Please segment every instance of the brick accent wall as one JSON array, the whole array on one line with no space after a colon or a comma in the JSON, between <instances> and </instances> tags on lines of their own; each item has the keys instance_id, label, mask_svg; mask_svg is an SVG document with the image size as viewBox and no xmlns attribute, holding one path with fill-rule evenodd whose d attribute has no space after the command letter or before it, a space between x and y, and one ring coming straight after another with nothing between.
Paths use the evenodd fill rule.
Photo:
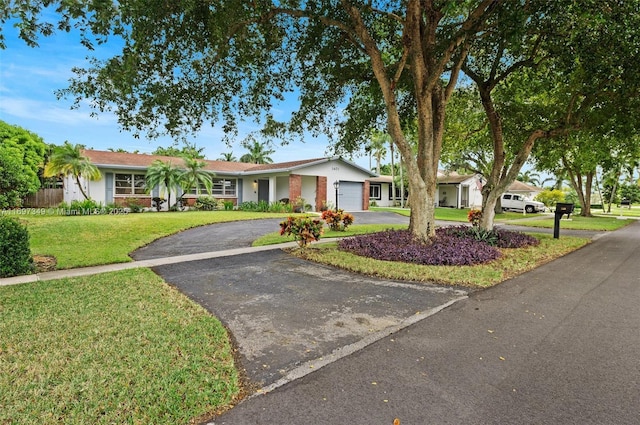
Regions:
<instances>
[{"instance_id":1,"label":"brick accent wall","mask_svg":"<svg viewBox=\"0 0 640 425\"><path fill-rule=\"evenodd\" d=\"M151 197L143 197L145 196L135 197L130 196L128 197L120 197L116 196L113 203L120 207L126 207L128 202L134 202L143 206L144 207L150 208L152 204L152 200ZM171 200L174 202L174 199Z\"/></svg>"},{"instance_id":2,"label":"brick accent wall","mask_svg":"<svg viewBox=\"0 0 640 425\"><path fill-rule=\"evenodd\" d=\"M315 210L319 212L324 203L328 201L327 198L327 176L316 176L316 189Z\"/></svg>"},{"instance_id":3,"label":"brick accent wall","mask_svg":"<svg viewBox=\"0 0 640 425\"><path fill-rule=\"evenodd\" d=\"M295 203L296 200L301 197L302 192L302 176L295 174L290 174L289 179L289 198L291 203Z\"/></svg>"},{"instance_id":4,"label":"brick accent wall","mask_svg":"<svg viewBox=\"0 0 640 425\"><path fill-rule=\"evenodd\" d=\"M369 180L365 180L363 187L363 210L367 210L369 209L370 197L370 182Z\"/></svg>"}]
</instances>

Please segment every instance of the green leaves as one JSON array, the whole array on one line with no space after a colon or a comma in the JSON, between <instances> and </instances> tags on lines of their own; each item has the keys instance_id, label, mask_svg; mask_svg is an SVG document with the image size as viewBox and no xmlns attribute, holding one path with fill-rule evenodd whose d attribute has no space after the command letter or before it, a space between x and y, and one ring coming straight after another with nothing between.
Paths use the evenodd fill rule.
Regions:
<instances>
[{"instance_id":1,"label":"green leaves","mask_svg":"<svg viewBox=\"0 0 640 425\"><path fill-rule=\"evenodd\" d=\"M40 179L38 174L44 160L46 145L40 137L19 127L0 121L0 208L21 206L21 199L28 194L36 192L40 187Z\"/></svg>"}]
</instances>

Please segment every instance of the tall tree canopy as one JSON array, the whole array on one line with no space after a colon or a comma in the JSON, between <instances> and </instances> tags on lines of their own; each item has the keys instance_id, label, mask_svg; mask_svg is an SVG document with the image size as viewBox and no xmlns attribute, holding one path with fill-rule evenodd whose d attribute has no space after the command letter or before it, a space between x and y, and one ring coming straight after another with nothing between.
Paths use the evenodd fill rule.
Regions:
<instances>
[{"instance_id":1,"label":"tall tree canopy","mask_svg":"<svg viewBox=\"0 0 640 425\"><path fill-rule=\"evenodd\" d=\"M196 144L185 143L181 148L175 146L163 147L157 147L151 154L164 156L177 157L189 158L196 159L205 159L204 151L204 147L197 148Z\"/></svg>"},{"instance_id":2,"label":"tall tree canopy","mask_svg":"<svg viewBox=\"0 0 640 425\"><path fill-rule=\"evenodd\" d=\"M359 142L366 143L372 123L387 130L401 154L409 176L412 212L410 227L415 236L426 241L435 234L434 206L438 163L441 147L445 106L458 79L460 67L468 52L470 40L478 34L486 32L487 19L506 1L500 0L338 0L330 1L266 0L244 1L198 0L179 2L124 0L117 2L53 2L41 0L2 8L0 18L14 17L20 20L21 36L30 43L58 27L67 30L75 26L83 31L85 44L99 43L116 34L124 40L122 52L109 60L93 62L89 69L75 69L76 78L64 93L79 99L88 98L98 110L114 109L124 129L147 132L153 136L161 130L177 136L185 130L198 130L206 122L224 121L225 130L233 136L240 116L251 116L264 120L264 135L285 138L286 134L304 134L309 131L341 136L348 143ZM299 91L300 106L286 122L279 122L271 112L273 104L295 89ZM403 121L418 120L417 155L403 134ZM62 17L60 22L47 22L43 5L54 4ZM376 99L374 108L362 99ZM345 102L349 119L343 121Z\"/></svg>"},{"instance_id":3,"label":"tall tree canopy","mask_svg":"<svg viewBox=\"0 0 640 425\"><path fill-rule=\"evenodd\" d=\"M640 74L637 63L640 58L640 16L637 2L601 1L576 2L559 0L553 2L532 0L523 5L514 2L505 5L493 17L496 21L491 32L474 40L462 70L473 81L484 113L488 131L477 125L477 114L473 115L472 127L465 130L468 135L474 135L463 142L458 138L458 148L451 151L475 153L453 155L465 163L472 156L487 180L483 188L483 214L481 226L489 229L493 227L494 208L501 195L516 177L536 145L541 161L546 152L553 156L555 144L552 139L559 137L566 141L570 135L580 133L582 138L602 137L611 140L614 133L618 140L637 132L640 122L633 111L639 108ZM547 169L558 163L558 155L546 162ZM458 129L461 120L450 120L450 128ZM490 160L486 160L487 147L491 152ZM586 180L585 190L590 190L590 182ZM582 212L588 214L588 205ZM566 164L562 167L570 173ZM475 111L473 106L467 110Z\"/></svg>"},{"instance_id":4,"label":"tall tree canopy","mask_svg":"<svg viewBox=\"0 0 640 425\"><path fill-rule=\"evenodd\" d=\"M15 207L20 206L24 196L37 191L40 187L39 171L43 165L46 148L44 141L38 136L22 128L0 121L0 208Z\"/></svg>"},{"instance_id":5,"label":"tall tree canopy","mask_svg":"<svg viewBox=\"0 0 640 425\"><path fill-rule=\"evenodd\" d=\"M240 157L240 162L252 163L259 164L266 164L273 163L272 159L269 155L273 154L275 151L269 148L263 143L254 140L253 143L247 142L242 145L249 151Z\"/></svg>"}]
</instances>

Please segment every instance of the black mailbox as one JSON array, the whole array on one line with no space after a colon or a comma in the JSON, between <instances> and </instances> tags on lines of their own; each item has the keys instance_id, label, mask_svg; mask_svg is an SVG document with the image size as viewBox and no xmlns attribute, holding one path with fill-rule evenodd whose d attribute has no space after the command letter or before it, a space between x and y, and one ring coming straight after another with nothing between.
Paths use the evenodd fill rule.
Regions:
<instances>
[{"instance_id":1,"label":"black mailbox","mask_svg":"<svg viewBox=\"0 0 640 425\"><path fill-rule=\"evenodd\" d=\"M555 213L556 215L560 215L560 217L566 213L569 218L569 216L574 210L574 204L570 203L558 203L556 204Z\"/></svg>"},{"instance_id":2,"label":"black mailbox","mask_svg":"<svg viewBox=\"0 0 640 425\"><path fill-rule=\"evenodd\" d=\"M555 209L554 232L554 238L559 238L560 220L565 213L568 219L570 215L574 210L574 204L570 203L557 203Z\"/></svg>"}]
</instances>

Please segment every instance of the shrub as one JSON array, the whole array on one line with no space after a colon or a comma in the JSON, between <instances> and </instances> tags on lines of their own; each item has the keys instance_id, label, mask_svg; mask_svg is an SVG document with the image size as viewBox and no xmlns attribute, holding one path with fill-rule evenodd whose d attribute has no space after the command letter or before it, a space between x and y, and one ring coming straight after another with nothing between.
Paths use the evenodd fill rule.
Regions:
<instances>
[{"instance_id":1,"label":"shrub","mask_svg":"<svg viewBox=\"0 0 640 425\"><path fill-rule=\"evenodd\" d=\"M468 220L474 227L478 227L482 218L482 210L473 209L468 212L467 216Z\"/></svg>"},{"instance_id":2,"label":"shrub","mask_svg":"<svg viewBox=\"0 0 640 425\"><path fill-rule=\"evenodd\" d=\"M257 211L257 203L254 201L245 201L238 205L238 209L242 211Z\"/></svg>"},{"instance_id":3,"label":"shrub","mask_svg":"<svg viewBox=\"0 0 640 425\"><path fill-rule=\"evenodd\" d=\"M223 201L223 207L225 211L229 211L233 210L234 206L234 202L232 201Z\"/></svg>"},{"instance_id":4,"label":"shrub","mask_svg":"<svg viewBox=\"0 0 640 425\"><path fill-rule=\"evenodd\" d=\"M442 227L436 230L436 239L430 244L424 244L416 241L408 230L388 230L378 233L358 236L344 239L338 242L339 249L379 260L396 261L426 265L471 265L489 262L500 257L500 252L497 248L471 238L458 236L455 232L445 232Z\"/></svg>"},{"instance_id":5,"label":"shrub","mask_svg":"<svg viewBox=\"0 0 640 425\"><path fill-rule=\"evenodd\" d=\"M280 235L292 235L300 247L305 247L314 241L318 241L323 233L323 224L321 220L308 217L290 217L280 223Z\"/></svg>"},{"instance_id":6,"label":"shrub","mask_svg":"<svg viewBox=\"0 0 640 425\"><path fill-rule=\"evenodd\" d=\"M521 248L527 246L534 246L539 244L539 240L534 237L522 233L500 229L495 229L491 231L486 230L479 227L457 226L451 226L445 228L439 229L440 232L453 235L457 237L471 239L482 242L501 248Z\"/></svg>"},{"instance_id":7,"label":"shrub","mask_svg":"<svg viewBox=\"0 0 640 425\"><path fill-rule=\"evenodd\" d=\"M534 200L541 202L547 207L551 207L555 206L559 202L564 202L565 198L565 194L560 190L555 189L553 190L548 190L548 189L541 192L535 196Z\"/></svg>"},{"instance_id":8,"label":"shrub","mask_svg":"<svg viewBox=\"0 0 640 425\"><path fill-rule=\"evenodd\" d=\"M159 212L161 211L162 207L162 205L166 202L164 198L158 197L153 197L152 200L152 206Z\"/></svg>"},{"instance_id":9,"label":"shrub","mask_svg":"<svg viewBox=\"0 0 640 425\"><path fill-rule=\"evenodd\" d=\"M528 246L536 246L540 244L540 240L532 236L519 232L510 231L501 229L494 230L498 235L498 248L520 248Z\"/></svg>"},{"instance_id":10,"label":"shrub","mask_svg":"<svg viewBox=\"0 0 640 425\"><path fill-rule=\"evenodd\" d=\"M124 205L128 208L131 213L140 213L144 211L144 205L141 204L138 199L134 198L127 198L125 202L124 200Z\"/></svg>"},{"instance_id":11,"label":"shrub","mask_svg":"<svg viewBox=\"0 0 640 425\"><path fill-rule=\"evenodd\" d=\"M337 231L344 231L349 225L353 224L354 220L354 216L348 213L346 213L341 209L336 210L329 210L323 211L321 216L323 220L327 223L332 230Z\"/></svg>"},{"instance_id":12,"label":"shrub","mask_svg":"<svg viewBox=\"0 0 640 425\"><path fill-rule=\"evenodd\" d=\"M219 209L219 202L215 197L209 196L203 195L205 196L199 196L196 200L194 204L194 208L198 210L211 211Z\"/></svg>"},{"instance_id":13,"label":"shrub","mask_svg":"<svg viewBox=\"0 0 640 425\"><path fill-rule=\"evenodd\" d=\"M34 269L33 259L31 255L29 240L29 234L26 226L22 225L17 219L9 217L0 217L0 250L3 254L0 257L0 277L2 278L33 273Z\"/></svg>"},{"instance_id":14,"label":"shrub","mask_svg":"<svg viewBox=\"0 0 640 425\"><path fill-rule=\"evenodd\" d=\"M79 211L79 214L91 214L93 211L101 209L101 205L95 201L91 199L86 199L82 201L77 200L71 201L70 208L72 210Z\"/></svg>"}]
</instances>

